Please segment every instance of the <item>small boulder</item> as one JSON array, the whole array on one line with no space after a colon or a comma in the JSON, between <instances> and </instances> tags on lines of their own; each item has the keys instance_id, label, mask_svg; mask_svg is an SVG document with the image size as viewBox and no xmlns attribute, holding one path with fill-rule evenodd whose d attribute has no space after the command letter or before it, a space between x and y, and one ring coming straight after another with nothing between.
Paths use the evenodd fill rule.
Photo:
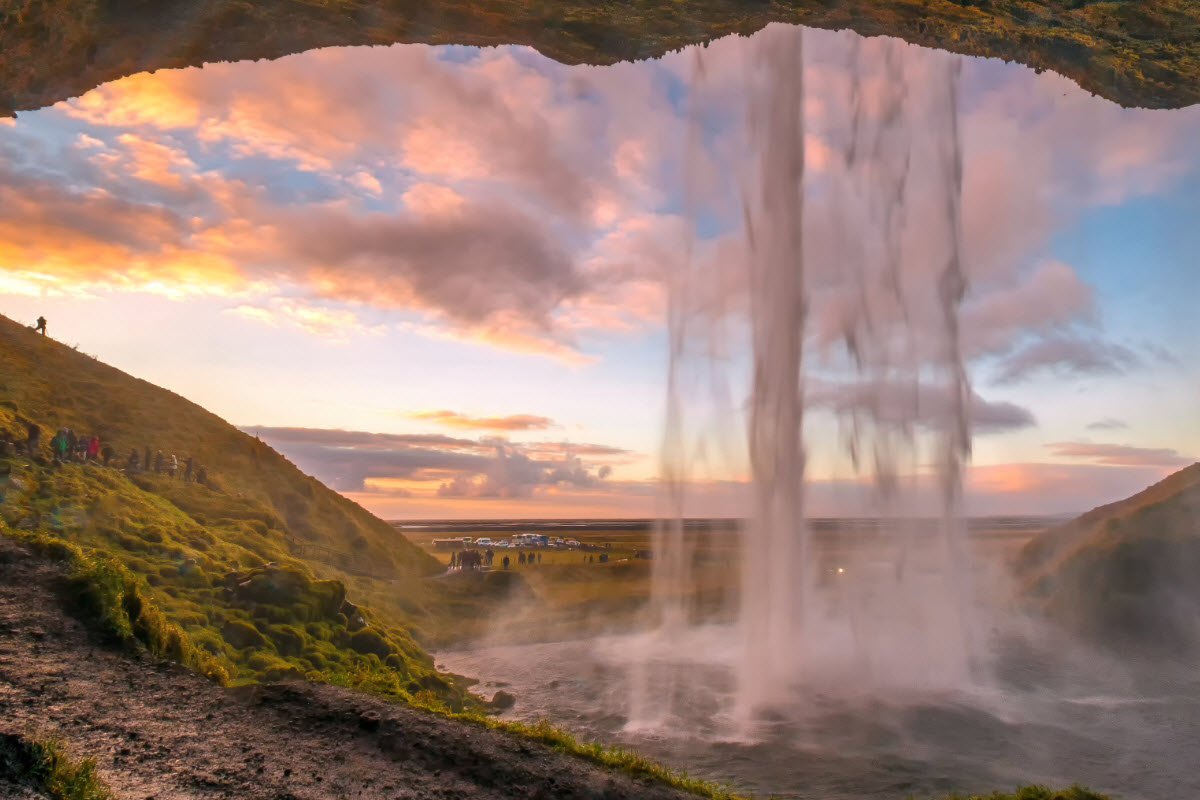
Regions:
<instances>
[{"instance_id":1,"label":"small boulder","mask_svg":"<svg viewBox=\"0 0 1200 800\"><path fill-rule=\"evenodd\" d=\"M501 689L495 693L491 701L492 707L498 710L506 710L511 708L516 704L516 699L514 695Z\"/></svg>"},{"instance_id":2,"label":"small boulder","mask_svg":"<svg viewBox=\"0 0 1200 800\"><path fill-rule=\"evenodd\" d=\"M366 621L358 607L354 604L348 601L343 601L341 605L339 613L346 618L346 626L352 633L363 629L366 625Z\"/></svg>"}]
</instances>

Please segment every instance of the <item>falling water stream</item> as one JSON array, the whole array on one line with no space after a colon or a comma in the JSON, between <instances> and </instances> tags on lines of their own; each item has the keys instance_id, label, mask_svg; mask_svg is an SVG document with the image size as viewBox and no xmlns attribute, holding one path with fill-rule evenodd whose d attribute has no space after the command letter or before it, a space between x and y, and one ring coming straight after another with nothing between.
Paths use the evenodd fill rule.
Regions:
<instances>
[{"instance_id":1,"label":"falling water stream","mask_svg":"<svg viewBox=\"0 0 1200 800\"><path fill-rule=\"evenodd\" d=\"M746 72L746 139L749 164L743 181L745 260L730 267L745 272L751 365L747 404L746 446L754 494L743 525L735 715L743 723L789 696L796 684L830 675L870 684L919 682L924 688L963 686L972 660L962 502L962 463L969 453L968 384L958 337L958 313L965 289L960 230L961 165L957 113L958 64L951 56L914 50L892 41L854 43L847 55L850 99L847 118L806 126L803 29L779 27L757 38ZM867 571L826 580L817 567L805 512L805 410L832 395L844 399L834 410L845 423L844 452L858 474L873 484L878 509L895 522L897 549L890 575ZM680 346L699 320L712 326L710 307L688 308L696 293L683 281L671 285L671 353L665 467L674 498L686 471L679 360L707 357ZM656 544L655 587L662 636L677 638L683 614L678 587L689 582L690 558L678 519L661 527ZM900 476L929 461L940 499L937 543L902 535L906 485ZM815 136L833 155L806 170L805 154ZM704 56L698 52L692 92L703 95ZM806 246L806 230L821 225L823 248ZM816 219L806 218L806 201L821 209ZM920 241L908 223L920 219ZM819 307L821 330L811 325Z\"/></svg>"}]
</instances>

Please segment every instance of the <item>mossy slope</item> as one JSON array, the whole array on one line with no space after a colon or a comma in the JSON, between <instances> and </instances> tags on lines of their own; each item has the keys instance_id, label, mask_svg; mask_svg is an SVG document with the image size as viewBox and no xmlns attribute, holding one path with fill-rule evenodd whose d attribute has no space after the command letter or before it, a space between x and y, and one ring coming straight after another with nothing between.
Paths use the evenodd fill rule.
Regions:
<instances>
[{"instance_id":1,"label":"mossy slope","mask_svg":"<svg viewBox=\"0 0 1200 800\"><path fill-rule=\"evenodd\" d=\"M437 561L406 540L394 528L302 472L272 448L184 398L104 364L0 316L0 404L0 434L24 439L23 421L32 420L43 428L43 447L57 428L66 426L113 444L121 461L134 448L190 455L208 467L213 492L192 491L180 481L159 480L155 475L134 475L139 487L170 502L198 525L230 521L249 535L276 531L275 555L284 534L332 559L344 558L343 568L368 570L392 578L411 578L441 571Z\"/></svg>"},{"instance_id":2,"label":"mossy slope","mask_svg":"<svg viewBox=\"0 0 1200 800\"><path fill-rule=\"evenodd\" d=\"M442 568L385 523L303 474L270 448L184 399L105 365L0 317L0 439L24 439L24 426L32 419L48 433L63 425L113 441L121 452L144 445L193 454L210 467L210 486L93 464L52 465L44 457L0 456L0 526L83 550L73 559L94 565L80 586L92 593L117 593L133 624L140 624L140 591L162 610L164 621L183 630L189 643L224 665L233 681L307 678L362 687L408 699L426 693L459 708L465 692L438 674L410 630L430 622L438 599L430 597L423 577ZM346 582L379 583L398 603L382 616L349 601ZM369 579L358 576L367 563L378 576Z\"/></svg>"},{"instance_id":3,"label":"mossy slope","mask_svg":"<svg viewBox=\"0 0 1200 800\"><path fill-rule=\"evenodd\" d=\"M1119 646L1130 644L1180 650L1200 648L1200 586L1195 577L1200 574L1200 464L1191 465L1130 498L1093 510L1065 524L1049 530L1023 548L1017 566L1028 594L1038 600L1053 618L1099 642Z\"/></svg>"}]
</instances>

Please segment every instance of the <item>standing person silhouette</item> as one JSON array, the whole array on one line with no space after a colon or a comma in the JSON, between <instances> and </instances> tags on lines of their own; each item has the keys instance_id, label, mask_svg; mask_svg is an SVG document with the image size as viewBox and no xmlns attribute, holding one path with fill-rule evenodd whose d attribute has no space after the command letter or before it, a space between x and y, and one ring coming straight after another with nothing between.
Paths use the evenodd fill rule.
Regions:
<instances>
[{"instance_id":1,"label":"standing person silhouette","mask_svg":"<svg viewBox=\"0 0 1200 800\"><path fill-rule=\"evenodd\" d=\"M35 328L35 332L40 332L44 337L47 332L47 319L43 316L38 316L37 323Z\"/></svg>"}]
</instances>

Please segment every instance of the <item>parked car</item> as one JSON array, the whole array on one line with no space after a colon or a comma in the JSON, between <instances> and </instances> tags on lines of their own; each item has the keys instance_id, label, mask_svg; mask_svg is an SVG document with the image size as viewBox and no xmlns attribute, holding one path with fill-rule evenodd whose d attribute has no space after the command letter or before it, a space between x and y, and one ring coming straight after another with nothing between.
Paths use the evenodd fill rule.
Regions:
<instances>
[{"instance_id":1,"label":"parked car","mask_svg":"<svg viewBox=\"0 0 1200 800\"><path fill-rule=\"evenodd\" d=\"M493 545L492 540L488 537L481 537L474 543L478 547L485 548Z\"/></svg>"}]
</instances>

